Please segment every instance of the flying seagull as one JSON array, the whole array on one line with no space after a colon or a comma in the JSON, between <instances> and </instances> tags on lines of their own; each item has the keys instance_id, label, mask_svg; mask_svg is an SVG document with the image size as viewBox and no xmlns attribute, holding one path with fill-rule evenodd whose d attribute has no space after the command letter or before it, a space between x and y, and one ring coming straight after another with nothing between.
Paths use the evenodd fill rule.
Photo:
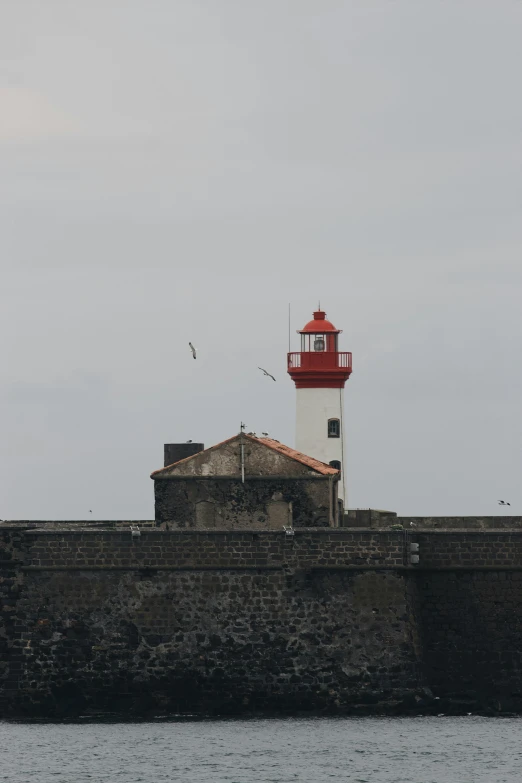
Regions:
<instances>
[{"instance_id":1,"label":"flying seagull","mask_svg":"<svg viewBox=\"0 0 522 783\"><path fill-rule=\"evenodd\" d=\"M190 348L194 359L196 359L196 356L197 350L190 341L189 344L189 346Z\"/></svg>"},{"instance_id":2,"label":"flying seagull","mask_svg":"<svg viewBox=\"0 0 522 783\"><path fill-rule=\"evenodd\" d=\"M503 500L500 500L498 501L499 505L505 505L509 506L511 505L510 502L507 502Z\"/></svg>"},{"instance_id":3,"label":"flying seagull","mask_svg":"<svg viewBox=\"0 0 522 783\"><path fill-rule=\"evenodd\" d=\"M266 437L270 434L267 432L262 432L262 435Z\"/></svg>"},{"instance_id":4,"label":"flying seagull","mask_svg":"<svg viewBox=\"0 0 522 783\"><path fill-rule=\"evenodd\" d=\"M276 380L274 376L267 372L264 368L258 367L264 374L266 376L270 377L274 381Z\"/></svg>"}]
</instances>

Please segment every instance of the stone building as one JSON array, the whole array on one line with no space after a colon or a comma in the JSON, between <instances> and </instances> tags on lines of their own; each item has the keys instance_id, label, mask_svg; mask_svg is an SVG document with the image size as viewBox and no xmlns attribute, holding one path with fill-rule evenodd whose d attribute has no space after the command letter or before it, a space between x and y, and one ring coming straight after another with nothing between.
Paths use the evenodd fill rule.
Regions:
<instances>
[{"instance_id":1,"label":"stone building","mask_svg":"<svg viewBox=\"0 0 522 783\"><path fill-rule=\"evenodd\" d=\"M269 438L261 438L242 433L207 449L203 449L201 444L168 444L165 448L165 460L170 459L184 447L186 451L195 451L200 446L201 450L151 473L155 489L155 516L157 524L171 529L182 528L201 528L236 529L248 527L260 529L280 529L284 527L339 527L338 485L339 471L332 467Z\"/></svg>"}]
</instances>

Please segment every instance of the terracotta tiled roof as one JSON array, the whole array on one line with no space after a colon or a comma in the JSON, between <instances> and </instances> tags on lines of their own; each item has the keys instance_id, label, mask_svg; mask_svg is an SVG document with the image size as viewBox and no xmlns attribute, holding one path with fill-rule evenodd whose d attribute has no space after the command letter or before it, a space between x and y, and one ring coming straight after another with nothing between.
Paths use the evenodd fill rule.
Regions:
<instances>
[{"instance_id":1,"label":"terracotta tiled roof","mask_svg":"<svg viewBox=\"0 0 522 783\"><path fill-rule=\"evenodd\" d=\"M257 440L263 443L269 447L299 462L324 475L335 475L340 472L331 466L316 459L308 456L277 441L270 438L250 438L253 440Z\"/></svg>"},{"instance_id":2,"label":"terracotta tiled roof","mask_svg":"<svg viewBox=\"0 0 522 783\"><path fill-rule=\"evenodd\" d=\"M339 471L327 464L306 455L283 444L276 440L266 437L260 438L244 433L242 437L253 442L258 442L288 457L297 461L315 471L324 475L337 475ZM218 448L239 438L239 434L214 445L204 450L155 471L151 474L151 478L155 478L175 465L180 465L198 457L205 452L209 452Z\"/></svg>"}]
</instances>

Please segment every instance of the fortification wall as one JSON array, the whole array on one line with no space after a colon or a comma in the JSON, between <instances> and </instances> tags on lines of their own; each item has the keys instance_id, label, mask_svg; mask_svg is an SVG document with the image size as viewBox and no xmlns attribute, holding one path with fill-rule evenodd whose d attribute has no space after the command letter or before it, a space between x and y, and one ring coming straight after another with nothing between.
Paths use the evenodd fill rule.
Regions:
<instances>
[{"instance_id":1,"label":"fortification wall","mask_svg":"<svg viewBox=\"0 0 522 783\"><path fill-rule=\"evenodd\" d=\"M418 607L419 633L422 639L422 659L426 681L437 697L449 703L449 709L464 711L480 708L495 712L522 712L522 530L476 530L414 532L411 537L419 546L419 567L416 580Z\"/></svg>"},{"instance_id":2,"label":"fortification wall","mask_svg":"<svg viewBox=\"0 0 522 783\"><path fill-rule=\"evenodd\" d=\"M307 531L290 538L281 533L185 533L147 530L138 540L118 531L46 532L26 531L18 553L22 558L23 591L17 596L9 639L9 668L4 685L4 711L13 714L60 714L91 709L122 712L175 711L231 713L258 710L339 710L404 709L419 693L418 645L408 578L389 569L403 562L402 535Z\"/></svg>"},{"instance_id":3,"label":"fortification wall","mask_svg":"<svg viewBox=\"0 0 522 783\"><path fill-rule=\"evenodd\" d=\"M509 531L499 530L422 531L415 531L410 534L410 540L419 543L419 565L424 569L447 568L473 568L474 570L489 569L501 570L507 568L522 568L522 529Z\"/></svg>"},{"instance_id":4,"label":"fortification wall","mask_svg":"<svg viewBox=\"0 0 522 783\"><path fill-rule=\"evenodd\" d=\"M0 705L4 713L55 715L100 710L142 714L175 711L224 714L251 711L342 711L346 712L522 710L522 531L431 531L336 529L299 529L293 537L278 531L166 531L143 528L140 538L132 538L129 530L4 528L0 529ZM419 565L410 563L410 543L419 543Z\"/></svg>"},{"instance_id":5,"label":"fortification wall","mask_svg":"<svg viewBox=\"0 0 522 783\"><path fill-rule=\"evenodd\" d=\"M289 537L282 531L251 530L245 531L190 531L142 530L140 538L132 538L130 530L79 531L31 530L24 532L25 551L24 566L31 568L81 568L85 567L112 568L255 568L302 569L352 566L402 566L405 561L405 537L402 531L350 531L327 528L295 530L295 535Z\"/></svg>"},{"instance_id":6,"label":"fortification wall","mask_svg":"<svg viewBox=\"0 0 522 783\"><path fill-rule=\"evenodd\" d=\"M446 517L429 516L421 517L407 517L399 516L394 512L369 508L367 509L351 509L346 511L341 522L341 527L350 528L371 528L382 529L399 526L407 530L415 528L425 530L433 529L450 530L471 530L478 529L511 530L522 529L522 517L509 515L486 516Z\"/></svg>"},{"instance_id":7,"label":"fortification wall","mask_svg":"<svg viewBox=\"0 0 522 783\"><path fill-rule=\"evenodd\" d=\"M475 570L427 571L417 574L417 584L423 646L423 663L426 679L435 694L443 700L450 700L452 707L464 712L474 710L478 704L495 712L505 711L522 712L522 567L506 566L506 570Z\"/></svg>"},{"instance_id":8,"label":"fortification wall","mask_svg":"<svg viewBox=\"0 0 522 783\"><path fill-rule=\"evenodd\" d=\"M375 522L371 527L385 527L391 525L402 524L405 529L413 528L424 529L459 530L487 529L502 530L511 530L522 529L522 516L477 516L455 517L395 517L381 512L380 517L375 514Z\"/></svg>"}]
</instances>

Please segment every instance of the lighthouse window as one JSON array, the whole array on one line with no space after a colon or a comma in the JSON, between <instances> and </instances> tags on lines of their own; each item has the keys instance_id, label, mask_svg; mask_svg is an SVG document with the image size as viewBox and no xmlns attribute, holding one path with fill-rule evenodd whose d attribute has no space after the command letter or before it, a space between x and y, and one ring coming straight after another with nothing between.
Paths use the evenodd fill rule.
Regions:
<instances>
[{"instance_id":1,"label":"lighthouse window","mask_svg":"<svg viewBox=\"0 0 522 783\"><path fill-rule=\"evenodd\" d=\"M340 471L341 469L341 462L337 460L332 460L334 461L330 461L329 465L333 468Z\"/></svg>"},{"instance_id":2,"label":"lighthouse window","mask_svg":"<svg viewBox=\"0 0 522 783\"><path fill-rule=\"evenodd\" d=\"M314 340L314 351L324 351L325 347L325 343L324 336L322 335L317 335L315 339Z\"/></svg>"},{"instance_id":3,"label":"lighthouse window","mask_svg":"<svg viewBox=\"0 0 522 783\"><path fill-rule=\"evenodd\" d=\"M340 438L340 419L328 419L328 438Z\"/></svg>"}]
</instances>

